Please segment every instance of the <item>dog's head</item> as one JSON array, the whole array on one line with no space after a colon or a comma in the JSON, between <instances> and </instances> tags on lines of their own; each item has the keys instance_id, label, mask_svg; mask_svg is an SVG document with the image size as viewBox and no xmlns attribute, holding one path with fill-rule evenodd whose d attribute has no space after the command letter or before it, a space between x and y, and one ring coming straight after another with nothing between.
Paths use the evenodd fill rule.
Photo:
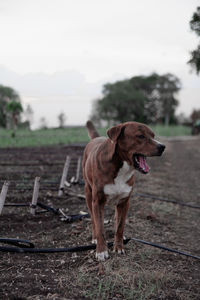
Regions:
<instances>
[{"instance_id":1,"label":"dog's head","mask_svg":"<svg viewBox=\"0 0 200 300\"><path fill-rule=\"evenodd\" d=\"M150 128L145 125L141 123L133 122L128 122L126 123L120 124L111 128L107 132L108 136L112 142L115 146L115 151L117 151L123 159L127 161L135 167L139 171L145 174L149 172L149 167L146 161L146 157L157 156L161 156L166 146L162 144L154 139L154 134Z\"/></svg>"}]
</instances>

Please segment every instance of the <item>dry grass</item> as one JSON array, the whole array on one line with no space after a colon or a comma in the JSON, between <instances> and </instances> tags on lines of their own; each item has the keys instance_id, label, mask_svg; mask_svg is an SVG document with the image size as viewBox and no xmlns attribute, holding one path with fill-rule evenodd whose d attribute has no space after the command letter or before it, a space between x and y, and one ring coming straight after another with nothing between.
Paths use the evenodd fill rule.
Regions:
<instances>
[{"instance_id":1,"label":"dry grass","mask_svg":"<svg viewBox=\"0 0 200 300\"><path fill-rule=\"evenodd\" d=\"M79 270L78 277L79 285L84 287L85 291L84 294L86 298L93 299L132 299L149 299L154 296L158 297L161 293L164 287L168 284L173 281L174 278L173 273L169 273L166 268L160 269L150 268L146 269L145 267L147 262L145 258L145 254L137 254L142 257L142 265L138 259L133 257L137 255L118 257L120 256L114 255L111 259L104 263L95 264L88 266L88 264L82 266ZM147 260L149 260L148 256Z\"/></svg>"}]
</instances>

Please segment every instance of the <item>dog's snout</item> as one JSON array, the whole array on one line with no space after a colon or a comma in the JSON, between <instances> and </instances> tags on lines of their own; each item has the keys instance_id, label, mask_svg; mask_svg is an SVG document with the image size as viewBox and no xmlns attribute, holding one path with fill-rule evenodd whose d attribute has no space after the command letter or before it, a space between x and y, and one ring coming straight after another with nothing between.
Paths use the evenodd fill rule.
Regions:
<instances>
[{"instance_id":1,"label":"dog's snout","mask_svg":"<svg viewBox=\"0 0 200 300\"><path fill-rule=\"evenodd\" d=\"M165 145L159 143L157 146L158 151L160 155L164 152L165 148Z\"/></svg>"}]
</instances>

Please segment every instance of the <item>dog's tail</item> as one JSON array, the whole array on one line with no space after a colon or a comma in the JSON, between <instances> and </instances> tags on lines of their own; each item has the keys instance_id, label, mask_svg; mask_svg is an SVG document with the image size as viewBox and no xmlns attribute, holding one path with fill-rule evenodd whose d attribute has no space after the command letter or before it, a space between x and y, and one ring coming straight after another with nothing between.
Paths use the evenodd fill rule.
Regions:
<instances>
[{"instance_id":1,"label":"dog's tail","mask_svg":"<svg viewBox=\"0 0 200 300\"><path fill-rule=\"evenodd\" d=\"M86 124L86 126L88 130L88 134L91 139L93 139L100 136L99 135L99 134L94 125L92 122L93 121L88 120Z\"/></svg>"}]
</instances>

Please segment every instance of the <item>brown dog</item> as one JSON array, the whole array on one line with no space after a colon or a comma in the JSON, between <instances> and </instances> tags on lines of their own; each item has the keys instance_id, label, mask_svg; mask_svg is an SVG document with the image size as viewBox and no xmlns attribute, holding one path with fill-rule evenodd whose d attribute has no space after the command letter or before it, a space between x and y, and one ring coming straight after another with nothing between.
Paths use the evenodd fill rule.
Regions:
<instances>
[{"instance_id":1,"label":"brown dog","mask_svg":"<svg viewBox=\"0 0 200 300\"><path fill-rule=\"evenodd\" d=\"M135 122L129 122L117 125L111 128L107 131L108 138L104 137L100 137L92 122L88 120L87 125L90 138L92 139L85 148L83 159L83 174L85 182L85 192L87 205L91 215L92 227L92 241L97 243L96 256L97 260L104 260L108 257L108 253L104 230L104 207L107 202L111 202L115 207L115 228L114 251L120 253L124 253L123 240L123 236L125 221L129 206L129 201L135 180L135 169L145 174L149 172L149 167L146 162L146 157L153 156L160 156L166 147L154 139L154 134L146 125Z\"/></svg>"}]
</instances>

